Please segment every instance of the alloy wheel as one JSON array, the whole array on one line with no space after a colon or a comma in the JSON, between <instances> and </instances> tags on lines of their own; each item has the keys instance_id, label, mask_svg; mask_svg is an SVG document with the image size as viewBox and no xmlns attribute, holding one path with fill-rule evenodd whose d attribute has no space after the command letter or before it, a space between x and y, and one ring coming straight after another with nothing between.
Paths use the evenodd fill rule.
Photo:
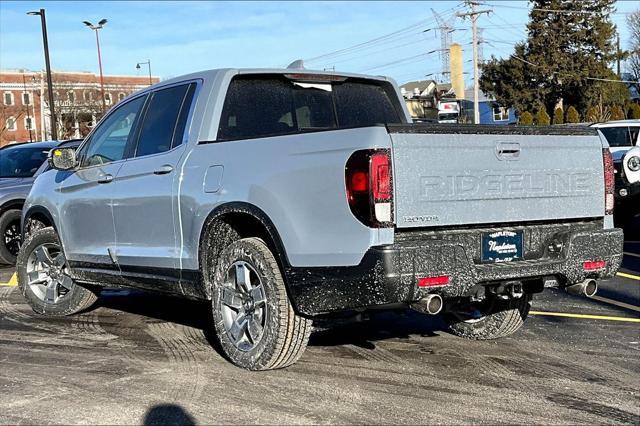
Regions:
<instances>
[{"instance_id":1,"label":"alloy wheel","mask_svg":"<svg viewBox=\"0 0 640 426\"><path fill-rule=\"evenodd\" d=\"M268 313L266 295L261 277L249 263L242 261L237 261L227 270L219 299L220 308L226 333L235 347L242 351L250 351L259 343L263 335Z\"/></svg>"},{"instance_id":2,"label":"alloy wheel","mask_svg":"<svg viewBox=\"0 0 640 426\"><path fill-rule=\"evenodd\" d=\"M34 294L41 300L48 304L56 304L72 290L74 283L68 273L68 269L66 259L59 246L55 244L44 244L37 247L29 256L26 267L28 283Z\"/></svg>"},{"instance_id":3,"label":"alloy wheel","mask_svg":"<svg viewBox=\"0 0 640 426\"><path fill-rule=\"evenodd\" d=\"M18 220L9 223L4 232L3 238L3 242L8 251L14 256L18 256L17 255L19 251L21 242L20 225L20 221Z\"/></svg>"}]
</instances>

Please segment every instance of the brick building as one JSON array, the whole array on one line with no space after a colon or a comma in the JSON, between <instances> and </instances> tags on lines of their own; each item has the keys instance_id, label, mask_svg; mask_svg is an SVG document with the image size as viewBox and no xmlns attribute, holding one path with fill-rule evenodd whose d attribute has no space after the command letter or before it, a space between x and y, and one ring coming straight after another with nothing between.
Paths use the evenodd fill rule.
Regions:
<instances>
[{"instance_id":1,"label":"brick building","mask_svg":"<svg viewBox=\"0 0 640 426\"><path fill-rule=\"evenodd\" d=\"M0 146L15 142L46 140L51 139L50 114L45 73L24 70L0 71ZM99 75L86 72L59 72L53 71L52 78L56 119L59 139L77 138L86 136L103 114L103 108ZM105 111L130 94L149 86L149 76L130 76L104 75ZM153 84L159 82L159 77L152 77Z\"/></svg>"}]
</instances>

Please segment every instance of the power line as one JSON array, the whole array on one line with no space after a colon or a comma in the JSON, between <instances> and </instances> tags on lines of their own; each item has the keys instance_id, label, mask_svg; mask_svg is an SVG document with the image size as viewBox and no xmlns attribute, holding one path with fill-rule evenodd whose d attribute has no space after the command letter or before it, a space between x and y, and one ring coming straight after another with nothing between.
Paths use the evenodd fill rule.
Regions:
<instances>
[{"instance_id":1,"label":"power line","mask_svg":"<svg viewBox=\"0 0 640 426\"><path fill-rule=\"evenodd\" d=\"M428 19L422 20L393 32L375 38L358 44L311 58L305 59L305 62L316 62L321 59L326 59L337 56L368 48L370 45L394 38L399 35L434 22L433 17ZM453 13L460 8L458 7L447 9L444 13L448 15Z\"/></svg>"},{"instance_id":2,"label":"power line","mask_svg":"<svg viewBox=\"0 0 640 426\"><path fill-rule=\"evenodd\" d=\"M483 5L491 7L504 8L526 10L530 10L550 13L567 14L598 14L602 11L576 10L563 10L557 9L535 8L530 8L523 6L514 6L501 4L481 3ZM617 15L628 15L631 13L623 12L610 12L610 14Z\"/></svg>"},{"instance_id":3,"label":"power line","mask_svg":"<svg viewBox=\"0 0 640 426\"><path fill-rule=\"evenodd\" d=\"M336 61L331 61L332 64L342 63L360 59L381 53L384 53L394 49L396 49L419 43L423 43L425 41L422 39L420 40L416 40L406 43L398 45L394 45L381 50L379 50L361 55Z\"/></svg>"},{"instance_id":4,"label":"power line","mask_svg":"<svg viewBox=\"0 0 640 426\"><path fill-rule=\"evenodd\" d=\"M379 65L374 67L364 69L363 72L365 72L382 68L386 68L390 66L398 64L415 59L426 56L430 53L423 53L416 55L408 57L407 57L397 60L384 64Z\"/></svg>"}]
</instances>

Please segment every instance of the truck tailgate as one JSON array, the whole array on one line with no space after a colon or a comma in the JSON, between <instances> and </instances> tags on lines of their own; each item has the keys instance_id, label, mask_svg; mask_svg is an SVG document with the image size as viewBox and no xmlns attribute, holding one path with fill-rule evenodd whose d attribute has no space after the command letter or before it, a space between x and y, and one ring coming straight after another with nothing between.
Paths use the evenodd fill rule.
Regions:
<instances>
[{"instance_id":1,"label":"truck tailgate","mask_svg":"<svg viewBox=\"0 0 640 426\"><path fill-rule=\"evenodd\" d=\"M470 224L507 223L540 220L554 220L604 216L604 177L601 140L592 129L561 129L544 131L521 127L498 129L494 126L454 126L413 125L397 126L389 125L389 131L392 142L396 227L401 228Z\"/></svg>"}]
</instances>

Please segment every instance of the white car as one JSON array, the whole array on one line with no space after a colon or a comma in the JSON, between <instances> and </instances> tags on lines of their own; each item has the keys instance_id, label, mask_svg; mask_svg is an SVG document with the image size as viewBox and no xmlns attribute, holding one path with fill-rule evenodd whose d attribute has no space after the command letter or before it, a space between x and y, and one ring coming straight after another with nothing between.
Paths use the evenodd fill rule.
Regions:
<instances>
[{"instance_id":1,"label":"white car","mask_svg":"<svg viewBox=\"0 0 640 426\"><path fill-rule=\"evenodd\" d=\"M609 143L615 169L615 196L617 208L622 216L633 216L639 213L640 207L640 123L640 119L622 120L594 124L591 126L601 131Z\"/></svg>"}]
</instances>

